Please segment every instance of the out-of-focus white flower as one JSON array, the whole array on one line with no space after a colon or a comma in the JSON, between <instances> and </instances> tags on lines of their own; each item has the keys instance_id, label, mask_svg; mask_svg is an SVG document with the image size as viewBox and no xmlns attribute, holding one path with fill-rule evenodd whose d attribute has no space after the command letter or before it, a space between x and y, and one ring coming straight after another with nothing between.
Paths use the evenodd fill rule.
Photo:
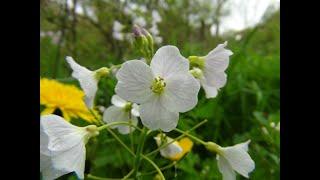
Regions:
<instances>
[{"instance_id":1,"label":"out-of-focus white flower","mask_svg":"<svg viewBox=\"0 0 320 180\"><path fill-rule=\"evenodd\" d=\"M138 4L137 4L133 2L128 2L127 6L132 10L134 10L138 9Z\"/></svg>"},{"instance_id":2,"label":"out-of-focus white flower","mask_svg":"<svg viewBox=\"0 0 320 180\"><path fill-rule=\"evenodd\" d=\"M152 10L152 22L154 23L158 23L162 21L162 19L158 11L156 10Z\"/></svg>"},{"instance_id":3,"label":"out-of-focus white flower","mask_svg":"<svg viewBox=\"0 0 320 180\"><path fill-rule=\"evenodd\" d=\"M190 63L193 68L191 71L192 73L200 82L205 91L206 95L207 98L211 98L216 97L217 94L219 89L223 87L226 83L227 79L227 76L224 71L225 71L229 64L229 58L233 53L229 50L224 48L227 46L227 42L223 43L225 44L219 44L216 48L209 52L206 56L202 57L190 56L189 59Z\"/></svg>"},{"instance_id":4,"label":"out-of-focus white flower","mask_svg":"<svg viewBox=\"0 0 320 180\"><path fill-rule=\"evenodd\" d=\"M153 24L151 28L149 30L152 35L158 35L159 34L159 30L158 29L157 24Z\"/></svg>"},{"instance_id":5,"label":"out-of-focus white flower","mask_svg":"<svg viewBox=\"0 0 320 180\"><path fill-rule=\"evenodd\" d=\"M127 15L132 15L133 12L132 11L128 6L125 6L123 10L124 14Z\"/></svg>"},{"instance_id":6,"label":"out-of-focus white flower","mask_svg":"<svg viewBox=\"0 0 320 180\"><path fill-rule=\"evenodd\" d=\"M92 109L94 105L94 100L96 93L99 79L103 76L107 75L110 71L108 69L104 67L99 69L95 71L91 71L84 67L76 63L72 57L68 56L67 55L66 60L70 66L73 71L72 73L72 77L76 78L79 82L81 87L85 93L85 102L88 108Z\"/></svg>"},{"instance_id":7,"label":"out-of-focus white flower","mask_svg":"<svg viewBox=\"0 0 320 180\"><path fill-rule=\"evenodd\" d=\"M121 41L123 41L125 37L125 34L120 32L113 32L112 35L114 39Z\"/></svg>"},{"instance_id":8,"label":"out-of-focus white flower","mask_svg":"<svg viewBox=\"0 0 320 180\"><path fill-rule=\"evenodd\" d=\"M94 125L90 125L85 127L78 127L73 125L69 123L61 117L56 115L46 115L41 117L40 124L40 170L44 179L52 180L57 178L63 175L71 172L75 172L79 179L84 179L85 157L86 159L85 152L86 154L85 144L90 138L99 134L98 128Z\"/></svg>"},{"instance_id":9,"label":"out-of-focus white flower","mask_svg":"<svg viewBox=\"0 0 320 180\"><path fill-rule=\"evenodd\" d=\"M140 12L145 13L147 12L147 7L144 5L139 5L141 6L137 6L139 7L137 8Z\"/></svg>"},{"instance_id":10,"label":"out-of-focus white flower","mask_svg":"<svg viewBox=\"0 0 320 180\"><path fill-rule=\"evenodd\" d=\"M115 20L113 24L113 31L116 32L121 32L124 27L119 21Z\"/></svg>"},{"instance_id":11,"label":"out-of-focus white flower","mask_svg":"<svg viewBox=\"0 0 320 180\"><path fill-rule=\"evenodd\" d=\"M152 130L160 129L166 132L170 131L176 127L179 119L179 112L185 112L191 110L196 105L198 100L197 96L200 86L196 79L188 72L189 68L189 63L180 53L178 48L174 46L164 46L159 48L152 59L150 66L139 60L133 60L125 62L119 70L116 76L118 80L115 90L118 95L125 100L139 104L139 110L142 123L147 127Z\"/></svg>"},{"instance_id":12,"label":"out-of-focus white flower","mask_svg":"<svg viewBox=\"0 0 320 180\"><path fill-rule=\"evenodd\" d=\"M236 41L240 41L242 39L242 35L241 34L237 34L235 37L235 38Z\"/></svg>"},{"instance_id":13,"label":"out-of-focus white flower","mask_svg":"<svg viewBox=\"0 0 320 180\"><path fill-rule=\"evenodd\" d=\"M247 141L233 146L225 147L221 147L214 143L210 144L207 148L212 150L216 152L217 153L217 157L218 168L221 173L222 173L223 177L224 180L236 180L236 175L235 171L241 175L247 178L249 178L249 173L253 171L255 167L255 164L248 153L247 154L248 149L248 145L250 142L250 140Z\"/></svg>"},{"instance_id":14,"label":"out-of-focus white flower","mask_svg":"<svg viewBox=\"0 0 320 180\"><path fill-rule=\"evenodd\" d=\"M275 128L275 126L276 126L274 122L271 122L270 125L271 128Z\"/></svg>"},{"instance_id":15,"label":"out-of-focus white flower","mask_svg":"<svg viewBox=\"0 0 320 180\"><path fill-rule=\"evenodd\" d=\"M280 122L278 122L277 126L274 128L278 131L280 131Z\"/></svg>"},{"instance_id":16,"label":"out-of-focus white flower","mask_svg":"<svg viewBox=\"0 0 320 180\"><path fill-rule=\"evenodd\" d=\"M197 14L189 14L188 17L188 21L190 26L197 28L199 28L201 26L200 19L199 15Z\"/></svg>"},{"instance_id":17,"label":"out-of-focus white flower","mask_svg":"<svg viewBox=\"0 0 320 180\"><path fill-rule=\"evenodd\" d=\"M114 39L121 41L123 41L125 37L124 33L122 31L124 27L119 21L115 20L113 24L113 30L112 35Z\"/></svg>"},{"instance_id":18,"label":"out-of-focus white flower","mask_svg":"<svg viewBox=\"0 0 320 180\"><path fill-rule=\"evenodd\" d=\"M133 24L135 24L141 27L145 27L147 23L146 24L146 20L142 17L140 16L133 19Z\"/></svg>"},{"instance_id":19,"label":"out-of-focus white flower","mask_svg":"<svg viewBox=\"0 0 320 180\"><path fill-rule=\"evenodd\" d=\"M166 1L167 0L159 0L158 2L159 6L163 8L164 9L168 9L169 7Z\"/></svg>"},{"instance_id":20,"label":"out-of-focus white flower","mask_svg":"<svg viewBox=\"0 0 320 180\"><path fill-rule=\"evenodd\" d=\"M212 24L210 27L210 33L212 37L216 36L216 28L217 28L215 24Z\"/></svg>"},{"instance_id":21,"label":"out-of-focus white flower","mask_svg":"<svg viewBox=\"0 0 320 180\"><path fill-rule=\"evenodd\" d=\"M157 44L161 44L163 42L163 38L159 36L155 36L154 38L154 42Z\"/></svg>"},{"instance_id":22,"label":"out-of-focus white flower","mask_svg":"<svg viewBox=\"0 0 320 180\"><path fill-rule=\"evenodd\" d=\"M40 37L43 37L41 38L47 37L51 38L51 41L52 43L57 45L58 44L61 37L61 31L55 31L57 32L49 31L41 31L40 33Z\"/></svg>"},{"instance_id":23,"label":"out-of-focus white flower","mask_svg":"<svg viewBox=\"0 0 320 180\"><path fill-rule=\"evenodd\" d=\"M118 122L120 121L129 122L131 121L133 125L137 125L138 121L137 117L139 116L139 108L137 104L126 101L121 98L117 95L113 95L111 101L113 105L107 108L104 112L103 117L103 121L107 123ZM134 131L136 129L127 125L115 125L117 126L112 126L112 128L117 128L120 133L123 134L129 134L129 133Z\"/></svg>"},{"instance_id":24,"label":"out-of-focus white flower","mask_svg":"<svg viewBox=\"0 0 320 180\"><path fill-rule=\"evenodd\" d=\"M266 127L262 126L261 129L262 132L266 135L270 134L269 133Z\"/></svg>"}]
</instances>

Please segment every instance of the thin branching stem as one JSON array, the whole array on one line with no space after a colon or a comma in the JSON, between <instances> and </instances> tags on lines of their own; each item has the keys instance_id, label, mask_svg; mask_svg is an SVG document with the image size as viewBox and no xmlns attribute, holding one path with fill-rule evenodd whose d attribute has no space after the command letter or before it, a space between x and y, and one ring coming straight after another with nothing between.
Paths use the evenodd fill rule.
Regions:
<instances>
[{"instance_id":1,"label":"thin branching stem","mask_svg":"<svg viewBox=\"0 0 320 180\"><path fill-rule=\"evenodd\" d=\"M186 131L181 135L176 138L172 139L174 140L167 143L160 146L160 147L153 151L147 154L146 156L150 156L158 152L162 149L166 147L172 143L188 135L185 133L189 133L189 132L194 130L201 126L202 125L208 121L206 119L202 121L190 129Z\"/></svg>"}]
</instances>

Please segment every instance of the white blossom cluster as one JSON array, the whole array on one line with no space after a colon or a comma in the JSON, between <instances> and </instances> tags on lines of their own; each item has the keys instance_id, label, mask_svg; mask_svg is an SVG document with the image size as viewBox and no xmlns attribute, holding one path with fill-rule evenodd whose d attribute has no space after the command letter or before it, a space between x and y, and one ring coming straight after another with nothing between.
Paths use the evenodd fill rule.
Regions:
<instances>
[{"instance_id":1,"label":"white blossom cluster","mask_svg":"<svg viewBox=\"0 0 320 180\"><path fill-rule=\"evenodd\" d=\"M156 51L150 63L140 60L129 60L122 64L116 75L117 83L115 89L116 94L111 99L112 105L104 110L103 117L103 121L108 124L116 122L130 122L134 125L137 125L140 119L143 126L151 130L160 130L165 132L169 132L175 129L179 121L179 114L192 110L198 104L198 93L202 85L208 99L217 96L218 90L226 84L226 77L225 71L229 63L229 57L233 53L226 48L227 43L219 45L205 56L201 57L192 56L187 59L182 55L177 47L170 45L163 46ZM85 145L90 138L99 134L99 128L94 125L90 125L85 127L77 127L67 122L61 117L54 115L41 116L41 127L40 134L41 142L40 147L41 171L45 179L54 179L64 174L71 172L75 172L80 179L84 179L85 153ZM218 167L225 180L235 180L237 172L246 178L255 166L253 161L247 152L249 141L248 142L229 147L221 147L217 145L208 143L208 149L217 152ZM98 87L97 85L100 78L108 73L108 69L104 68L92 71L76 63L71 57L67 57L66 60L73 71L72 76L77 79L85 93L85 103L91 110L94 106L94 99ZM178 153L182 151L175 142L166 148L160 151L162 156L172 156L172 153ZM133 126L117 125L112 127L117 129L122 134L128 134L135 130ZM158 145L160 139L156 139Z\"/></svg>"},{"instance_id":2,"label":"white blossom cluster","mask_svg":"<svg viewBox=\"0 0 320 180\"><path fill-rule=\"evenodd\" d=\"M129 17L132 21L132 24L138 25L138 26L146 29L150 32L153 37L156 44L161 44L163 40L161 36L160 37L160 32L158 28L158 23L162 22L162 18L157 10L148 11L146 6L144 5L140 5L136 3L132 2L128 2L123 5L125 5L123 9L124 14ZM115 20L113 24L113 32L112 34L114 39L121 41L125 40L130 41L131 39L130 33L123 32L124 27L126 26L117 20ZM145 19L146 16L152 18L149 20Z\"/></svg>"},{"instance_id":3,"label":"white blossom cluster","mask_svg":"<svg viewBox=\"0 0 320 180\"><path fill-rule=\"evenodd\" d=\"M40 31L40 37L43 38L48 37L50 38L52 43L54 44L58 44L61 37L61 31L55 31L57 32L53 31Z\"/></svg>"}]
</instances>

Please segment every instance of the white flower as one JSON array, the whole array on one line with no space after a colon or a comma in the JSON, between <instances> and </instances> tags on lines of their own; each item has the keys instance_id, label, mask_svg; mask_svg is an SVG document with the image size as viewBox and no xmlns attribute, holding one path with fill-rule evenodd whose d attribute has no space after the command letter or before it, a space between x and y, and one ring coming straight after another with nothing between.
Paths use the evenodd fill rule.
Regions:
<instances>
[{"instance_id":1,"label":"white flower","mask_svg":"<svg viewBox=\"0 0 320 180\"><path fill-rule=\"evenodd\" d=\"M103 121L107 123L110 123L120 121L125 121L129 122L131 119L131 121L133 125L137 125L138 121L137 117L139 116L139 108L137 104L126 101L121 98L117 95L113 95L111 101L113 105L107 108L104 112L103 117ZM112 126L112 128L117 128L120 133L123 134L128 134L136 129L133 129L135 128L125 125L115 125L117 126Z\"/></svg>"},{"instance_id":2,"label":"white flower","mask_svg":"<svg viewBox=\"0 0 320 180\"><path fill-rule=\"evenodd\" d=\"M152 22L154 23L158 23L162 21L162 19L158 11L156 10L152 10Z\"/></svg>"},{"instance_id":3,"label":"white flower","mask_svg":"<svg viewBox=\"0 0 320 180\"><path fill-rule=\"evenodd\" d=\"M241 34L237 34L235 37L235 38L236 41L240 41L242 39L242 35Z\"/></svg>"},{"instance_id":4,"label":"white flower","mask_svg":"<svg viewBox=\"0 0 320 180\"><path fill-rule=\"evenodd\" d=\"M85 145L90 137L98 135L99 133L95 125L90 125L86 127L78 127L73 125L69 123L61 117L56 115L46 115L41 117L40 124L40 170L44 179L49 180L55 179L63 175L71 172L75 172L80 179L84 179L85 157L86 152Z\"/></svg>"},{"instance_id":5,"label":"white flower","mask_svg":"<svg viewBox=\"0 0 320 180\"><path fill-rule=\"evenodd\" d=\"M275 127L277 131L280 131L280 123L279 121L276 127Z\"/></svg>"},{"instance_id":6,"label":"white flower","mask_svg":"<svg viewBox=\"0 0 320 180\"><path fill-rule=\"evenodd\" d=\"M200 86L196 79L188 72L189 67L189 63L180 53L177 47L173 46L163 46L155 53L150 66L139 60L133 60L125 62L119 70L116 76L118 80L115 90L120 97L128 101L140 104L139 109L140 115L143 125L152 130L161 129L166 132L170 131L176 127L179 119L179 112L185 112L191 110L198 102L197 96Z\"/></svg>"},{"instance_id":7,"label":"white flower","mask_svg":"<svg viewBox=\"0 0 320 180\"><path fill-rule=\"evenodd\" d=\"M133 24L135 24L141 27L145 27L147 23L145 19L142 17L140 16L133 19Z\"/></svg>"},{"instance_id":8,"label":"white flower","mask_svg":"<svg viewBox=\"0 0 320 180\"><path fill-rule=\"evenodd\" d=\"M189 14L188 17L188 21L190 26L197 28L199 28L201 25L200 16L197 14Z\"/></svg>"},{"instance_id":9,"label":"white flower","mask_svg":"<svg viewBox=\"0 0 320 180\"><path fill-rule=\"evenodd\" d=\"M123 41L125 37L125 34L121 32L117 32L116 31L112 32L112 35L114 39L121 41Z\"/></svg>"},{"instance_id":10,"label":"white flower","mask_svg":"<svg viewBox=\"0 0 320 180\"><path fill-rule=\"evenodd\" d=\"M155 36L154 39L155 43L157 44L161 44L163 42L163 38L159 36Z\"/></svg>"},{"instance_id":11,"label":"white flower","mask_svg":"<svg viewBox=\"0 0 320 180\"><path fill-rule=\"evenodd\" d=\"M217 157L219 171L222 173L223 177L224 180L236 180L236 175L235 171L247 178L249 178L249 173L254 170L255 166L255 164L248 153L247 154L248 149L248 145L250 142L250 140L247 141L233 146L227 147L220 147L219 150Z\"/></svg>"},{"instance_id":12,"label":"white flower","mask_svg":"<svg viewBox=\"0 0 320 180\"><path fill-rule=\"evenodd\" d=\"M113 31L116 32L121 32L124 27L119 21L115 20L113 24Z\"/></svg>"},{"instance_id":13,"label":"white flower","mask_svg":"<svg viewBox=\"0 0 320 180\"><path fill-rule=\"evenodd\" d=\"M140 7L139 5L137 9L143 13L147 12L147 7L144 5L140 5Z\"/></svg>"},{"instance_id":14,"label":"white flower","mask_svg":"<svg viewBox=\"0 0 320 180\"><path fill-rule=\"evenodd\" d=\"M158 147L159 147L163 144L170 143L172 144L170 144L164 148L163 147L160 151L161 156L163 156L165 158L169 159L177 155L177 154L182 152L183 150L182 148L177 141L172 142L173 140L172 138L165 136L163 141L161 141L161 136L157 135L159 136L155 137L154 138L156 142Z\"/></svg>"},{"instance_id":15,"label":"white flower","mask_svg":"<svg viewBox=\"0 0 320 180\"><path fill-rule=\"evenodd\" d=\"M113 24L113 30L112 35L114 39L122 41L123 39L124 41L124 33L122 33L122 30L124 27L119 21L115 20Z\"/></svg>"},{"instance_id":16,"label":"white flower","mask_svg":"<svg viewBox=\"0 0 320 180\"><path fill-rule=\"evenodd\" d=\"M94 104L94 100L98 86L98 82L101 77L106 75L109 74L109 69L105 67L99 69L95 71L91 71L84 67L76 63L72 57L68 56L67 55L66 60L70 66L73 71L72 73L72 77L76 78L79 82L81 87L85 93L85 102L87 107L91 109L93 108Z\"/></svg>"},{"instance_id":17,"label":"white flower","mask_svg":"<svg viewBox=\"0 0 320 180\"><path fill-rule=\"evenodd\" d=\"M123 10L124 14L127 15L132 15L132 11L130 7L125 6Z\"/></svg>"},{"instance_id":18,"label":"white flower","mask_svg":"<svg viewBox=\"0 0 320 180\"><path fill-rule=\"evenodd\" d=\"M91 71L84 67L76 63L72 57L68 56L67 55L66 60L70 66L73 71L72 73L72 77L76 78L79 82L82 89L84 90L85 94L85 102L88 108L93 108L94 101L95 95L98 87L98 81L95 77L95 72L93 71Z\"/></svg>"},{"instance_id":19,"label":"white flower","mask_svg":"<svg viewBox=\"0 0 320 180\"><path fill-rule=\"evenodd\" d=\"M217 94L219 89L223 87L226 83L227 79L227 76L224 71L225 71L229 64L229 58L233 53L229 50L224 48L227 46L227 42L223 43L225 44L219 44L216 48L209 52L206 56L202 57L198 57L194 60L190 60L190 56L189 58L191 65L195 67L191 70L194 72L193 74L200 82L205 91L206 95L207 98L211 98L216 97Z\"/></svg>"},{"instance_id":20,"label":"white flower","mask_svg":"<svg viewBox=\"0 0 320 180\"><path fill-rule=\"evenodd\" d=\"M158 29L157 24L153 24L153 25L149 30L152 35L158 35L159 34L159 30Z\"/></svg>"}]
</instances>

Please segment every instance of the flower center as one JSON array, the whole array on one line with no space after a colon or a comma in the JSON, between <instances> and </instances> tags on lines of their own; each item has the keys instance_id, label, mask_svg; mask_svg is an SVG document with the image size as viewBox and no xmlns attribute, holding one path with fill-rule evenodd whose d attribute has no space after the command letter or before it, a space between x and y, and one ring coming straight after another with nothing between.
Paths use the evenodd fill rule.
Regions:
<instances>
[{"instance_id":1,"label":"flower center","mask_svg":"<svg viewBox=\"0 0 320 180\"><path fill-rule=\"evenodd\" d=\"M162 93L166 85L166 84L163 78L159 77L156 77L152 83L151 87L150 88L153 92L158 94Z\"/></svg>"}]
</instances>

